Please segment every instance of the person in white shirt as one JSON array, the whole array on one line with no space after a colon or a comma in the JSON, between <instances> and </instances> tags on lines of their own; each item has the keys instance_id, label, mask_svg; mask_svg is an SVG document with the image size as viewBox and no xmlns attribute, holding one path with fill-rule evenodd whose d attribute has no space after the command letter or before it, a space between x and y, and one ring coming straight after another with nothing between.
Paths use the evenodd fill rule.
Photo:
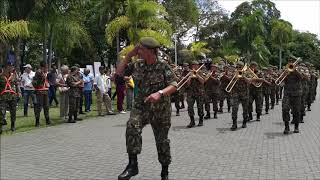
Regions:
<instances>
[{"instance_id":1,"label":"person in white shirt","mask_svg":"<svg viewBox=\"0 0 320 180\"><path fill-rule=\"evenodd\" d=\"M102 104L104 104L106 111L108 115L113 115L115 114L112 109L112 102L108 94L108 90L109 92L107 81L108 83L108 79L105 73L105 68L104 66L100 66L99 69L100 75L98 75L96 76L94 86L96 91L97 103L97 107L98 115L100 116L104 116L104 114L102 111Z\"/></svg>"},{"instance_id":2,"label":"person in white shirt","mask_svg":"<svg viewBox=\"0 0 320 180\"><path fill-rule=\"evenodd\" d=\"M28 107L29 99L31 96L32 100L32 103L35 104L35 99L34 88L32 84L32 80L35 75L35 72L32 71L32 66L29 64L28 64L24 66L25 70L21 77L21 84L24 90L23 92L24 104L24 116L27 116L28 114Z\"/></svg>"},{"instance_id":3,"label":"person in white shirt","mask_svg":"<svg viewBox=\"0 0 320 180\"><path fill-rule=\"evenodd\" d=\"M68 92L69 88L66 83L66 80L69 74L69 70L68 66L65 65L61 67L61 74L58 75L56 82L56 86L58 86L58 90L60 95L59 97L60 107L60 117L63 118L67 119L69 107L69 96Z\"/></svg>"}]
</instances>

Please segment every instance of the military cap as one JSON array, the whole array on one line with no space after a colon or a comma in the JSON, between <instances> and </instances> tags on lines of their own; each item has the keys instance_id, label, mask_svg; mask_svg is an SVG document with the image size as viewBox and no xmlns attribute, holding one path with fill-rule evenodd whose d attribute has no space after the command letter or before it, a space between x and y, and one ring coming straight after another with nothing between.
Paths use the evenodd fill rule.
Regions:
<instances>
[{"instance_id":1,"label":"military cap","mask_svg":"<svg viewBox=\"0 0 320 180\"><path fill-rule=\"evenodd\" d=\"M218 65L213 63L209 65L212 67L218 67Z\"/></svg>"},{"instance_id":2,"label":"military cap","mask_svg":"<svg viewBox=\"0 0 320 180\"><path fill-rule=\"evenodd\" d=\"M78 68L77 66L72 66L70 69L71 72L75 72Z\"/></svg>"},{"instance_id":3,"label":"military cap","mask_svg":"<svg viewBox=\"0 0 320 180\"><path fill-rule=\"evenodd\" d=\"M253 60L250 64L250 65L254 65L258 66L258 63L254 61Z\"/></svg>"},{"instance_id":4,"label":"military cap","mask_svg":"<svg viewBox=\"0 0 320 180\"><path fill-rule=\"evenodd\" d=\"M158 48L160 47L160 43L158 41L151 37L142 37L139 42L140 42L141 45L147 48L152 49Z\"/></svg>"},{"instance_id":5,"label":"military cap","mask_svg":"<svg viewBox=\"0 0 320 180\"><path fill-rule=\"evenodd\" d=\"M241 61L239 61L235 64L237 65L244 66L244 63Z\"/></svg>"},{"instance_id":6,"label":"military cap","mask_svg":"<svg viewBox=\"0 0 320 180\"><path fill-rule=\"evenodd\" d=\"M192 60L191 65L199 65L199 62L197 61L193 61Z\"/></svg>"},{"instance_id":7,"label":"military cap","mask_svg":"<svg viewBox=\"0 0 320 180\"><path fill-rule=\"evenodd\" d=\"M187 63L183 63L183 66L189 66L189 64Z\"/></svg>"},{"instance_id":8,"label":"military cap","mask_svg":"<svg viewBox=\"0 0 320 180\"><path fill-rule=\"evenodd\" d=\"M269 68L265 67L261 67L262 70L267 70Z\"/></svg>"}]
</instances>

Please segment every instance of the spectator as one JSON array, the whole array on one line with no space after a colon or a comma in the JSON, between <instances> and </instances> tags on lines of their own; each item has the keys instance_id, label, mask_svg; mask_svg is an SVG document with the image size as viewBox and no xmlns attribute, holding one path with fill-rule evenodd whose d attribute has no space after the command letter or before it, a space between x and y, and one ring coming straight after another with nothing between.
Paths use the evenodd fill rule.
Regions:
<instances>
[{"instance_id":1,"label":"spectator","mask_svg":"<svg viewBox=\"0 0 320 180\"><path fill-rule=\"evenodd\" d=\"M60 95L59 99L60 101L60 117L65 119L68 117L69 103L69 96L68 92L69 88L66 83L66 79L67 79L69 73L69 69L67 65L66 67L65 65L61 67L61 74L58 75L56 85L58 86L58 90Z\"/></svg>"},{"instance_id":2,"label":"spectator","mask_svg":"<svg viewBox=\"0 0 320 180\"><path fill-rule=\"evenodd\" d=\"M109 97L111 97L112 91L112 77L110 69L106 67L106 73L107 81L108 93Z\"/></svg>"},{"instance_id":3,"label":"spectator","mask_svg":"<svg viewBox=\"0 0 320 180\"><path fill-rule=\"evenodd\" d=\"M78 109L79 107L79 114L85 114L82 109L84 96L83 90L84 84L83 84L79 86L80 92L80 99ZM84 75L82 71L81 70L77 73L80 79L83 80L83 75ZM76 64L74 65L80 69L80 65L78 64Z\"/></svg>"},{"instance_id":4,"label":"spectator","mask_svg":"<svg viewBox=\"0 0 320 180\"><path fill-rule=\"evenodd\" d=\"M84 72L83 79L84 83L83 94L84 92L85 104L85 112L88 112L92 110L90 108L91 104L91 99L93 84L93 78L90 74L90 69L85 69Z\"/></svg>"},{"instance_id":5,"label":"spectator","mask_svg":"<svg viewBox=\"0 0 320 180\"><path fill-rule=\"evenodd\" d=\"M51 70L48 74L48 80L50 87L49 85L49 90L48 94L49 98L49 105L52 106L52 101L55 101L57 107L59 103L56 96L56 86L57 72L56 67L57 66L53 65Z\"/></svg>"},{"instance_id":6,"label":"spectator","mask_svg":"<svg viewBox=\"0 0 320 180\"><path fill-rule=\"evenodd\" d=\"M97 103L97 108L99 116L103 116L104 115L102 111L102 103L104 104L106 108L107 114L112 115L114 115L114 113L112 109L112 102L108 94L107 78L105 73L105 69L104 66L100 66L99 69L100 75L97 75L96 77L94 86L96 91Z\"/></svg>"},{"instance_id":7,"label":"spectator","mask_svg":"<svg viewBox=\"0 0 320 180\"><path fill-rule=\"evenodd\" d=\"M134 95L133 94L134 86L134 82L132 76L125 76L124 78L126 81L126 102L127 106L126 110L129 111L131 111L132 107L133 99Z\"/></svg>"},{"instance_id":8,"label":"spectator","mask_svg":"<svg viewBox=\"0 0 320 180\"><path fill-rule=\"evenodd\" d=\"M123 105L125 93L125 81L123 75L121 75L115 74L116 93L117 97L117 109L119 113L123 114L127 113L123 110Z\"/></svg>"},{"instance_id":9,"label":"spectator","mask_svg":"<svg viewBox=\"0 0 320 180\"><path fill-rule=\"evenodd\" d=\"M24 66L25 70L21 77L21 84L23 88L24 107L24 115L25 117L28 116L28 107L29 99L31 96L32 100L32 103L35 104L35 99L34 88L32 84L32 80L35 75L35 72L32 71L32 66L29 64L28 64Z\"/></svg>"}]
</instances>

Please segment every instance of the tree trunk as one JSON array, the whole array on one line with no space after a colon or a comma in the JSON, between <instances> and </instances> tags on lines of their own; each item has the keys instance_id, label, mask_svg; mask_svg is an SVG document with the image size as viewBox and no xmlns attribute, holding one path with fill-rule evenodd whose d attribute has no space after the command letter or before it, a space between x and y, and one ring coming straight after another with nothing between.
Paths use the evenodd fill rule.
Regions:
<instances>
[{"instance_id":1,"label":"tree trunk","mask_svg":"<svg viewBox=\"0 0 320 180\"><path fill-rule=\"evenodd\" d=\"M16 69L20 69L21 61L21 40L22 42L21 38L18 37L16 42L15 45L15 51L14 49L15 55L15 61L14 66L15 64Z\"/></svg>"},{"instance_id":2,"label":"tree trunk","mask_svg":"<svg viewBox=\"0 0 320 180\"><path fill-rule=\"evenodd\" d=\"M280 46L279 51L279 71L282 67L282 49Z\"/></svg>"},{"instance_id":3,"label":"tree trunk","mask_svg":"<svg viewBox=\"0 0 320 180\"><path fill-rule=\"evenodd\" d=\"M47 63L47 24L48 26L47 22L44 22L43 38L43 62Z\"/></svg>"},{"instance_id":4,"label":"tree trunk","mask_svg":"<svg viewBox=\"0 0 320 180\"><path fill-rule=\"evenodd\" d=\"M48 41L49 40L48 55L48 61L47 59L48 63L48 68L51 69L52 59L52 54L53 38L53 25L50 25L49 28L49 37Z\"/></svg>"},{"instance_id":5,"label":"tree trunk","mask_svg":"<svg viewBox=\"0 0 320 180\"><path fill-rule=\"evenodd\" d=\"M0 43L0 64L5 64L4 60L5 58L5 44L4 43Z\"/></svg>"}]
</instances>

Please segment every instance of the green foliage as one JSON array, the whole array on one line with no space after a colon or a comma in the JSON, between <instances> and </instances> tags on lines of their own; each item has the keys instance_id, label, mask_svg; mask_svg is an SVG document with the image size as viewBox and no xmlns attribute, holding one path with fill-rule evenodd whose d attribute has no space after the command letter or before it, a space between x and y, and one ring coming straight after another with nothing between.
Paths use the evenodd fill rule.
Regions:
<instances>
[{"instance_id":1,"label":"green foliage","mask_svg":"<svg viewBox=\"0 0 320 180\"><path fill-rule=\"evenodd\" d=\"M6 42L9 40L14 39L19 37L24 38L29 36L28 26L27 22L23 20L15 21L10 21L6 19L0 19L0 42Z\"/></svg>"},{"instance_id":2,"label":"green foliage","mask_svg":"<svg viewBox=\"0 0 320 180\"><path fill-rule=\"evenodd\" d=\"M189 48L191 52L192 52L194 57L205 55L206 55L206 54L211 52L210 50L206 48L207 43L206 42L198 41L200 42L195 42L191 43L190 48Z\"/></svg>"}]
</instances>

